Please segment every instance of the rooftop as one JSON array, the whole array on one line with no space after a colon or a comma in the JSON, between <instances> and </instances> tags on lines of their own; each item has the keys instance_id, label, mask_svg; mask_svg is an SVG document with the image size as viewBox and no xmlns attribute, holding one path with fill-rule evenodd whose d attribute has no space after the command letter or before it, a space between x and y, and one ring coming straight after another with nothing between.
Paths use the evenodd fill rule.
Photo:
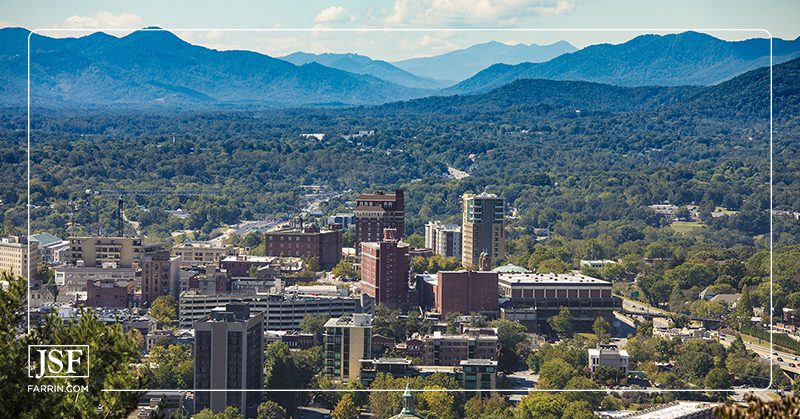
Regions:
<instances>
[{"instance_id":1,"label":"rooftop","mask_svg":"<svg viewBox=\"0 0 800 419\"><path fill-rule=\"evenodd\" d=\"M523 267L508 263L508 264L498 267L492 270L495 272L502 273L530 273L531 271Z\"/></svg>"},{"instance_id":2,"label":"rooftop","mask_svg":"<svg viewBox=\"0 0 800 419\"><path fill-rule=\"evenodd\" d=\"M355 313L350 316L345 316L337 318L332 318L327 321L324 326L325 328L334 327L371 327L372 320L372 316L368 314Z\"/></svg>"},{"instance_id":3,"label":"rooftop","mask_svg":"<svg viewBox=\"0 0 800 419\"><path fill-rule=\"evenodd\" d=\"M610 282L584 275L577 271L573 271L568 273L560 274L551 273L543 274L531 272L525 273L501 273L499 276L499 282L509 284L549 285L583 285L606 286L611 286Z\"/></svg>"}]
</instances>

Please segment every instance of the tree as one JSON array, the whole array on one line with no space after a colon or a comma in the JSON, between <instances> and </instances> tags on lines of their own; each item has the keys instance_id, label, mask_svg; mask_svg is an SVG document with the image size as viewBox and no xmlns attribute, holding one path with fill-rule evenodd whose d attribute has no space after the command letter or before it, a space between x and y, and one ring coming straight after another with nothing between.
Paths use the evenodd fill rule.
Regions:
<instances>
[{"instance_id":1,"label":"tree","mask_svg":"<svg viewBox=\"0 0 800 419\"><path fill-rule=\"evenodd\" d=\"M300 388L300 381L299 372L292 355L288 347L285 343L279 341L273 343L266 347L265 352L265 360L264 387L266 390L273 389L296 389ZM265 392L267 400L273 400L283 407L292 416L299 403L299 394L292 392L270 392Z\"/></svg>"},{"instance_id":2,"label":"tree","mask_svg":"<svg viewBox=\"0 0 800 419\"><path fill-rule=\"evenodd\" d=\"M753 304L748 287L746 285L742 288L742 292L736 307L732 315L732 325L738 329L749 326L751 318L753 314Z\"/></svg>"},{"instance_id":3,"label":"tree","mask_svg":"<svg viewBox=\"0 0 800 419\"><path fill-rule=\"evenodd\" d=\"M522 363L524 357L529 349L529 338L527 334L525 326L516 322L504 319L498 319L489 324L490 327L497 328L498 332L498 342L500 346L500 352L498 360L498 369L505 371L512 370Z\"/></svg>"},{"instance_id":4,"label":"tree","mask_svg":"<svg viewBox=\"0 0 800 419\"><path fill-rule=\"evenodd\" d=\"M602 392L579 391L581 392L564 392L563 394L566 400L571 402L581 400L587 402L591 408L598 408L602 402L604 395ZM585 377L577 375L579 376L572 377L566 384L564 388L568 389L587 390L599 389L600 388L595 381Z\"/></svg>"},{"instance_id":5,"label":"tree","mask_svg":"<svg viewBox=\"0 0 800 419\"><path fill-rule=\"evenodd\" d=\"M595 320L592 327L598 341L599 342L607 342L610 337L610 332L611 326L605 318L598 316Z\"/></svg>"},{"instance_id":6,"label":"tree","mask_svg":"<svg viewBox=\"0 0 800 419\"><path fill-rule=\"evenodd\" d=\"M564 389L569 381L571 379L577 375L576 369L560 358L553 358L543 363L540 369L540 378L538 383L538 387L544 389Z\"/></svg>"},{"instance_id":7,"label":"tree","mask_svg":"<svg viewBox=\"0 0 800 419\"><path fill-rule=\"evenodd\" d=\"M172 324L177 318L176 309L177 305L174 299L170 296L159 296L153 301L148 314L160 324Z\"/></svg>"},{"instance_id":8,"label":"tree","mask_svg":"<svg viewBox=\"0 0 800 419\"><path fill-rule=\"evenodd\" d=\"M729 389L731 385L728 371L723 368L713 368L707 374L704 381L704 387L707 389L717 389L722 390ZM723 392L712 392L713 397L719 400L724 400L728 396Z\"/></svg>"},{"instance_id":9,"label":"tree","mask_svg":"<svg viewBox=\"0 0 800 419\"><path fill-rule=\"evenodd\" d=\"M337 404L335 408L331 413L332 419L358 419L359 415L358 409L352 398L350 394L347 393L342 396L340 400Z\"/></svg>"},{"instance_id":10,"label":"tree","mask_svg":"<svg viewBox=\"0 0 800 419\"><path fill-rule=\"evenodd\" d=\"M442 391L426 391L421 393L421 397L427 407L427 410L435 417L439 419L456 419L459 417L456 413L459 407L455 405L455 398L453 393ZM438 386L426 386L424 390L431 390L444 389L444 387Z\"/></svg>"},{"instance_id":11,"label":"tree","mask_svg":"<svg viewBox=\"0 0 800 419\"><path fill-rule=\"evenodd\" d=\"M342 278L354 278L358 275L352 263L346 260L342 259L337 264L333 269L332 273L335 277Z\"/></svg>"},{"instance_id":12,"label":"tree","mask_svg":"<svg viewBox=\"0 0 800 419\"><path fill-rule=\"evenodd\" d=\"M281 406L275 402L271 400L267 400L259 405L257 409L257 419L288 419L289 417L285 409Z\"/></svg>"},{"instance_id":13,"label":"tree","mask_svg":"<svg viewBox=\"0 0 800 419\"><path fill-rule=\"evenodd\" d=\"M416 232L406 238L404 241L414 248L425 248L425 237L420 234Z\"/></svg>"},{"instance_id":14,"label":"tree","mask_svg":"<svg viewBox=\"0 0 800 419\"><path fill-rule=\"evenodd\" d=\"M592 406L588 402L581 400L568 403L563 412L562 418L577 419L591 419L596 418L596 415L594 414Z\"/></svg>"},{"instance_id":15,"label":"tree","mask_svg":"<svg viewBox=\"0 0 800 419\"><path fill-rule=\"evenodd\" d=\"M317 344L322 344L325 323L330 319L330 316L325 314L306 314L299 324L302 331L306 333L314 334L316 337Z\"/></svg>"},{"instance_id":16,"label":"tree","mask_svg":"<svg viewBox=\"0 0 800 419\"><path fill-rule=\"evenodd\" d=\"M215 413L211 410L207 408L202 410L196 414L191 418L195 419L244 419L240 412L236 407L232 406L228 406L221 412Z\"/></svg>"},{"instance_id":17,"label":"tree","mask_svg":"<svg viewBox=\"0 0 800 419\"><path fill-rule=\"evenodd\" d=\"M568 336L572 335L574 326L573 323L573 317L569 308L565 307L561 307L558 315L552 316L549 320L548 318L548 323L555 333L561 336Z\"/></svg>"},{"instance_id":18,"label":"tree","mask_svg":"<svg viewBox=\"0 0 800 419\"><path fill-rule=\"evenodd\" d=\"M139 396L136 392L103 392L102 389L142 388L145 382L137 370L130 367L140 361L140 349L135 334L124 332L120 323L104 324L92 309L85 309L79 320L65 324L61 318L53 315L47 316L42 325L32 324L31 333L18 334L18 326L24 322L27 287L25 279L2 273L0 279L4 284L0 289L0 370L3 384L0 388L0 396L4 402L0 406L0 417L17 418L54 417L123 417L134 407ZM64 385L63 379L43 378L39 380L28 377L28 345L88 345L91 358L90 378L72 378L69 383L76 386L88 386L88 391L78 392L49 392L33 393L28 391L28 385Z\"/></svg>"},{"instance_id":19,"label":"tree","mask_svg":"<svg viewBox=\"0 0 800 419\"><path fill-rule=\"evenodd\" d=\"M555 419L562 418L567 403L563 396L559 394L537 393L531 393L521 399L518 405L515 417L518 419L536 419L540 418Z\"/></svg>"},{"instance_id":20,"label":"tree","mask_svg":"<svg viewBox=\"0 0 800 419\"><path fill-rule=\"evenodd\" d=\"M495 395L491 397L485 398L478 395L470 398L466 403L464 408L466 419L482 419L488 417L499 419L502 418L510 418L512 413L508 405L507 399L503 396L499 395Z\"/></svg>"},{"instance_id":21,"label":"tree","mask_svg":"<svg viewBox=\"0 0 800 419\"><path fill-rule=\"evenodd\" d=\"M158 345L154 346L149 353L144 371L145 375L149 379L148 388L160 389L167 388L188 389L193 388L193 375L194 377L192 350L191 346L186 344L174 344L166 347Z\"/></svg>"},{"instance_id":22,"label":"tree","mask_svg":"<svg viewBox=\"0 0 800 419\"><path fill-rule=\"evenodd\" d=\"M568 272L571 268L569 265L560 259L556 258L544 260L537 265L536 271L540 273L555 273L559 274Z\"/></svg>"},{"instance_id":23,"label":"tree","mask_svg":"<svg viewBox=\"0 0 800 419\"><path fill-rule=\"evenodd\" d=\"M309 257L305 259L305 267L306 271L311 272L318 272L322 269L321 268L318 257Z\"/></svg>"}]
</instances>

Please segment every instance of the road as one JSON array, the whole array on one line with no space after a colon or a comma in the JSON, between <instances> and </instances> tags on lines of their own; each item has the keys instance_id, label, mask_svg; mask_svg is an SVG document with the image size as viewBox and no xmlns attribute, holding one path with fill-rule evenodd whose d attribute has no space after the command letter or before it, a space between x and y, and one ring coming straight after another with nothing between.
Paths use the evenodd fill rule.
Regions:
<instances>
[{"instance_id":1,"label":"road","mask_svg":"<svg viewBox=\"0 0 800 419\"><path fill-rule=\"evenodd\" d=\"M746 348L756 353L761 357L767 360L773 358L773 362L777 363L783 370L796 374L800 374L800 356L795 355L790 353L777 350L771 351L768 346L763 346L750 343L746 341L744 341ZM719 336L719 340L726 348L729 347L735 338L730 335L725 335L723 336ZM794 364L794 367L789 364Z\"/></svg>"},{"instance_id":2,"label":"road","mask_svg":"<svg viewBox=\"0 0 800 419\"><path fill-rule=\"evenodd\" d=\"M620 297L623 299L623 310L628 311L634 313L638 313L652 315L662 315L666 317L669 317L673 315L671 312L648 305L644 303L628 299L624 297Z\"/></svg>"}]
</instances>

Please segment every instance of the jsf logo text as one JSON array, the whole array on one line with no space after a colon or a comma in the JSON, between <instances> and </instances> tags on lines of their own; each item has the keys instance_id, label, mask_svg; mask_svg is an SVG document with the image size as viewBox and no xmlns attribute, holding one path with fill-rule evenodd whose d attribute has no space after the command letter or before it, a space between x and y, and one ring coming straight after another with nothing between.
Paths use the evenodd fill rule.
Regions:
<instances>
[{"instance_id":1,"label":"jsf logo text","mask_svg":"<svg viewBox=\"0 0 800 419\"><path fill-rule=\"evenodd\" d=\"M87 378L89 375L89 345L30 345L28 354L29 377L38 379L45 378Z\"/></svg>"}]
</instances>

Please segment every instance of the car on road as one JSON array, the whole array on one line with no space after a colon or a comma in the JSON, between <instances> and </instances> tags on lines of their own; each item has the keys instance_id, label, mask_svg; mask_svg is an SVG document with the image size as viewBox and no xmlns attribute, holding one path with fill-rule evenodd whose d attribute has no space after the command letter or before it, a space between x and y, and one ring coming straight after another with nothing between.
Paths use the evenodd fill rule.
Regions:
<instances>
[{"instance_id":1,"label":"car on road","mask_svg":"<svg viewBox=\"0 0 800 419\"><path fill-rule=\"evenodd\" d=\"M792 363L789 363L788 366L794 368L796 367L796 364Z\"/></svg>"},{"instance_id":2,"label":"car on road","mask_svg":"<svg viewBox=\"0 0 800 419\"><path fill-rule=\"evenodd\" d=\"M784 362L783 358L782 357L778 357L777 360L779 362Z\"/></svg>"}]
</instances>

